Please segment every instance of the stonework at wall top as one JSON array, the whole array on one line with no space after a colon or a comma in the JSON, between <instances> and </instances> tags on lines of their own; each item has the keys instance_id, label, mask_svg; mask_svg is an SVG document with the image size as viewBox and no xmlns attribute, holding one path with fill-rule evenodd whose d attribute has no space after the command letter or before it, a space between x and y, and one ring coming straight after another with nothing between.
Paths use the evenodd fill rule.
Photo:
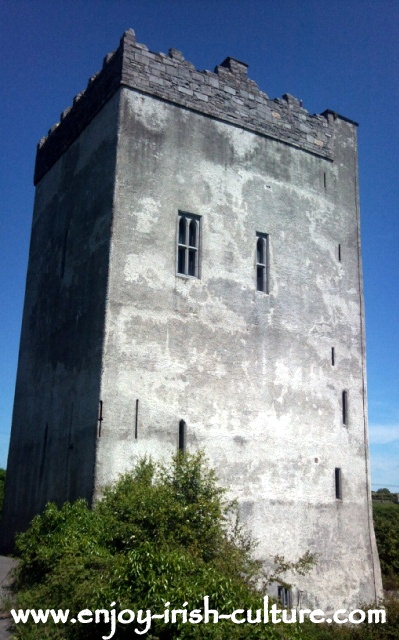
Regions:
<instances>
[{"instance_id":1,"label":"stonework at wall top","mask_svg":"<svg viewBox=\"0 0 399 640\"><path fill-rule=\"evenodd\" d=\"M168 54L150 52L146 46L137 42L132 29L125 32L117 49L105 57L102 69L90 78L86 89L74 97L72 106L64 110L60 119L39 142L37 154L34 181L36 185L46 173L78 136L119 87L123 86L236 125L300 148L330 160L334 158L333 137L334 120L338 115L328 109L320 115L310 115L296 98L286 93L282 98L271 99L259 89L256 83L247 77L247 65L231 57L226 58L214 71L198 71L177 49L170 49Z\"/></svg>"}]
</instances>

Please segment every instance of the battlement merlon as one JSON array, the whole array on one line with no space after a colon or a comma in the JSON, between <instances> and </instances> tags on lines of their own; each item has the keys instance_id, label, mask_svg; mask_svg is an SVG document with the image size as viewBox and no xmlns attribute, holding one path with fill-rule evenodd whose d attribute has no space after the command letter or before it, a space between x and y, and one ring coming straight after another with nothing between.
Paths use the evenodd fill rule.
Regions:
<instances>
[{"instance_id":1,"label":"battlement merlon","mask_svg":"<svg viewBox=\"0 0 399 640\"><path fill-rule=\"evenodd\" d=\"M118 89L123 86L157 98L281 141L330 160L334 159L334 122L337 117L356 126L356 123L329 110L319 115L311 115L302 107L302 103L287 93L281 98L271 99L259 89L256 83L247 77L248 65L229 56L213 71L198 71L177 49L170 49L168 54L151 52L145 45L136 42L134 30L130 29L122 37L118 49L106 56L101 71L90 78L86 89L74 97L72 106L64 110L58 123L49 130L48 135L40 140L37 151L34 181L35 186L73 142Z\"/></svg>"}]
</instances>

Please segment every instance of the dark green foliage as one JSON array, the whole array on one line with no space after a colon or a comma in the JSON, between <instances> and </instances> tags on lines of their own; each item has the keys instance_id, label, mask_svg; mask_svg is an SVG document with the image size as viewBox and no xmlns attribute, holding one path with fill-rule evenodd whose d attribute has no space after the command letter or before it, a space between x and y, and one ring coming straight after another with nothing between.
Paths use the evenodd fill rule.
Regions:
<instances>
[{"instance_id":1,"label":"dark green foliage","mask_svg":"<svg viewBox=\"0 0 399 640\"><path fill-rule=\"evenodd\" d=\"M171 609L180 609L186 601L188 611L202 608L204 595L209 595L211 608L229 613L235 609L261 609L263 594L255 586L261 573L259 564L252 559L253 545L235 517L235 506L224 502L224 492L217 484L214 474L205 465L201 455L176 457L169 468L161 468L150 461L142 461L131 474L123 476L116 485L107 489L102 501L91 511L83 500L59 509L50 504L42 515L34 519L29 530L17 538L21 560L18 576L18 608L69 609L72 615L83 609L150 610L154 613L163 613L166 601ZM239 640L285 639L326 640L393 640L399 638L399 602L390 600L385 603L387 610L387 624L337 625L319 625L306 622L302 625L237 625L227 621L207 625L175 624L165 625L163 621L153 621L150 634L143 636L153 640ZM47 624L18 625L15 637L23 640L62 639L71 640L99 640L110 633L110 624ZM391 502L374 504L377 536L383 569L386 575L391 566L397 576L399 507ZM282 557L275 557L275 569L264 580L280 579L284 572L293 568L300 573L308 571L315 559L306 554L294 566ZM120 640L136 638L133 625L118 625L114 638Z\"/></svg>"},{"instance_id":2,"label":"dark green foliage","mask_svg":"<svg viewBox=\"0 0 399 640\"><path fill-rule=\"evenodd\" d=\"M372 491L372 497L373 501L377 501L392 502L397 503L398 501L397 494L392 493L386 488L381 488L375 491Z\"/></svg>"},{"instance_id":3,"label":"dark green foliage","mask_svg":"<svg viewBox=\"0 0 399 640\"><path fill-rule=\"evenodd\" d=\"M399 636L399 600L389 598L377 605L366 606L362 606L362 610L386 608L386 623L379 623L369 624L366 622L356 625L343 624L339 625L335 624L313 624L307 621L303 627L303 637L307 640L398 640Z\"/></svg>"},{"instance_id":4,"label":"dark green foliage","mask_svg":"<svg viewBox=\"0 0 399 640\"><path fill-rule=\"evenodd\" d=\"M0 517L1 519L4 496L4 492L5 480L6 472L4 469L0 469Z\"/></svg>"},{"instance_id":5,"label":"dark green foliage","mask_svg":"<svg viewBox=\"0 0 399 640\"><path fill-rule=\"evenodd\" d=\"M185 601L189 611L202 608L204 595L209 595L211 608L228 613L237 608L257 610L263 606L263 595L253 586L260 567L251 557L252 543L243 532L237 520L231 531L230 523L235 512L234 505L225 504L223 490L218 487L213 472L206 467L201 455L191 456L176 456L170 468L159 467L148 461L142 461L132 474L123 476L115 486L107 489L103 498L92 511L82 500L59 509L50 503L42 515L34 519L29 530L17 538L18 551L21 558L18 576L18 608L68 609L75 614L82 609L112 609L112 603L116 603L115 609L151 609L153 613L163 613L166 602L170 602L170 609L181 609ZM153 621L149 638L170 639L208 638L217 640L241 638L296 638L300 632L295 626L236 625L228 621L205 625L179 624L165 625L163 621ZM97 639L110 633L110 625L57 624L18 625L16 637L31 640L46 638ZM114 639L136 637L132 625L118 625Z\"/></svg>"},{"instance_id":6,"label":"dark green foliage","mask_svg":"<svg viewBox=\"0 0 399 640\"><path fill-rule=\"evenodd\" d=\"M388 590L399 590L399 504L388 501L386 502L373 501L373 506L374 524L383 578L384 588Z\"/></svg>"}]
</instances>

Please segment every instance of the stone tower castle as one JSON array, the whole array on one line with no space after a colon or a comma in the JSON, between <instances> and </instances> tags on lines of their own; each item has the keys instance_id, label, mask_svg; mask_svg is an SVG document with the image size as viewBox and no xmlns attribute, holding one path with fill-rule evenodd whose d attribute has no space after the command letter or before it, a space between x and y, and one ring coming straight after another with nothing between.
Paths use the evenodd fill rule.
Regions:
<instances>
[{"instance_id":1,"label":"stone tower castle","mask_svg":"<svg viewBox=\"0 0 399 640\"><path fill-rule=\"evenodd\" d=\"M308 550L320 554L316 569L293 584L292 603L333 608L372 600L381 593L381 581L370 509L362 278L360 255L356 123L329 111L311 116L293 96L270 100L247 75L247 65L229 57L212 72L199 72L176 50L156 54L136 42L133 30L125 33L117 50L105 58L103 66L38 146L35 174L36 193L8 469L2 545L10 548L14 532L23 529L49 499L60 503L82 496L92 502L108 482L132 467L139 455L162 458L181 448L205 450L221 480L239 500L241 511L259 543L259 552L266 560L278 552L293 560Z\"/></svg>"}]
</instances>

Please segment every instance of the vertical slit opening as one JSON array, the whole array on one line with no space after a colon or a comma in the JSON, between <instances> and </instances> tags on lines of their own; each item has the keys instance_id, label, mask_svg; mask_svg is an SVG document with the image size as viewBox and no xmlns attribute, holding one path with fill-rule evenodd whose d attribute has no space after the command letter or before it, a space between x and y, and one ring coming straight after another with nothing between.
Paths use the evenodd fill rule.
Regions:
<instances>
[{"instance_id":1,"label":"vertical slit opening","mask_svg":"<svg viewBox=\"0 0 399 640\"><path fill-rule=\"evenodd\" d=\"M139 401L140 400L136 399L136 403L135 420L135 438L137 441L138 437L138 415Z\"/></svg>"},{"instance_id":2,"label":"vertical slit opening","mask_svg":"<svg viewBox=\"0 0 399 640\"><path fill-rule=\"evenodd\" d=\"M338 258L339 262L343 261L340 259L342 258L341 253L341 244L338 244Z\"/></svg>"},{"instance_id":3,"label":"vertical slit opening","mask_svg":"<svg viewBox=\"0 0 399 640\"><path fill-rule=\"evenodd\" d=\"M60 278L63 279L64 277L66 261L67 244L68 242L69 228L65 231L62 250L61 262L60 273Z\"/></svg>"},{"instance_id":4,"label":"vertical slit opening","mask_svg":"<svg viewBox=\"0 0 399 640\"><path fill-rule=\"evenodd\" d=\"M346 390L345 389L342 393L342 417L343 425L347 427L348 421L348 395Z\"/></svg>"},{"instance_id":5,"label":"vertical slit opening","mask_svg":"<svg viewBox=\"0 0 399 640\"><path fill-rule=\"evenodd\" d=\"M342 486L341 473L341 469L339 468L335 468L335 496L337 500L342 500Z\"/></svg>"},{"instance_id":6,"label":"vertical slit opening","mask_svg":"<svg viewBox=\"0 0 399 640\"><path fill-rule=\"evenodd\" d=\"M101 400L99 401L98 414L98 437L101 437L102 426L103 416L103 401Z\"/></svg>"},{"instance_id":7,"label":"vertical slit opening","mask_svg":"<svg viewBox=\"0 0 399 640\"><path fill-rule=\"evenodd\" d=\"M269 293L269 235L257 232L256 257L256 287L258 291L261 291L267 294Z\"/></svg>"},{"instance_id":8,"label":"vertical slit opening","mask_svg":"<svg viewBox=\"0 0 399 640\"><path fill-rule=\"evenodd\" d=\"M39 472L39 480L41 483L43 476L44 471L46 456L47 445L48 439L48 422L46 422L44 434L43 446L42 450L42 454Z\"/></svg>"},{"instance_id":9,"label":"vertical slit opening","mask_svg":"<svg viewBox=\"0 0 399 640\"><path fill-rule=\"evenodd\" d=\"M331 349L331 362L332 366L335 366L335 349L333 346Z\"/></svg>"},{"instance_id":10,"label":"vertical slit opening","mask_svg":"<svg viewBox=\"0 0 399 640\"><path fill-rule=\"evenodd\" d=\"M186 448L186 423L184 420L180 420L179 425L179 443L178 445L179 451L185 452Z\"/></svg>"}]
</instances>

